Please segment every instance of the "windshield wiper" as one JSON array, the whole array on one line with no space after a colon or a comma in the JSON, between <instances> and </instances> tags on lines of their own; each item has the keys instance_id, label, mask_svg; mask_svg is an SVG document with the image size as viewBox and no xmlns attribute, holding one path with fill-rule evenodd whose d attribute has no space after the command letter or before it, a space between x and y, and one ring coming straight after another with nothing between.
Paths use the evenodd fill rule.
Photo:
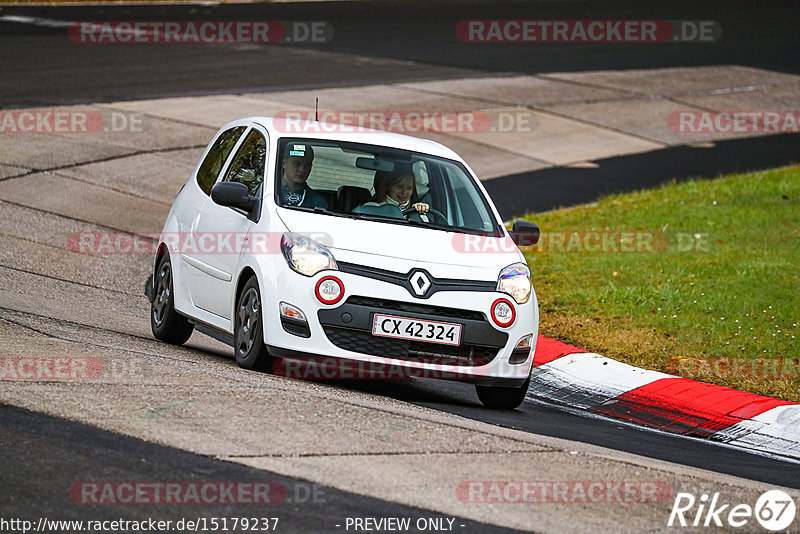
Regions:
<instances>
[{"instance_id":1,"label":"windshield wiper","mask_svg":"<svg viewBox=\"0 0 800 534\"><path fill-rule=\"evenodd\" d=\"M409 223L426 227L438 230L456 233L462 233L487 237L495 237L492 232L488 231L450 225L444 225L430 221L426 222L413 219L408 219Z\"/></svg>"},{"instance_id":2,"label":"windshield wiper","mask_svg":"<svg viewBox=\"0 0 800 534\"><path fill-rule=\"evenodd\" d=\"M280 207L288 209L294 209L313 213L330 215L344 217L353 219L358 218L353 214L336 211L332 211L327 208L323 208L318 206L311 207L303 206L293 206L281 205Z\"/></svg>"},{"instance_id":3,"label":"windshield wiper","mask_svg":"<svg viewBox=\"0 0 800 534\"><path fill-rule=\"evenodd\" d=\"M432 222L433 221L424 222L426 221L412 219L408 219L409 223L434 229L442 231L455 232L461 231L461 229L457 227L450 225L444 225Z\"/></svg>"}]
</instances>

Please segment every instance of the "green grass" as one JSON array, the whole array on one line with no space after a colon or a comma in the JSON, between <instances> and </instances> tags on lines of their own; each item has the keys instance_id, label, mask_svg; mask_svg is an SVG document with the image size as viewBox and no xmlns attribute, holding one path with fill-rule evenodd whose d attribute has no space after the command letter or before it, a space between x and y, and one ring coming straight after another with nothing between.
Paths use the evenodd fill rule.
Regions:
<instances>
[{"instance_id":1,"label":"green grass","mask_svg":"<svg viewBox=\"0 0 800 534\"><path fill-rule=\"evenodd\" d=\"M526 252L541 308L541 333L637 365L793 400L800 400L800 351L800 180L800 165L769 171L669 184L654 190L606 197L593 204L526 216L541 227L544 237L538 250ZM584 232L646 232L641 246L647 251L647 238L652 237L652 252L585 252L586 241L569 241L572 231ZM743 372L732 365L743 363L750 368L762 358L769 364L780 362L781 373ZM709 358L729 365L696 372L697 363ZM561 245L552 232L566 236ZM590 247L603 242L589 240Z\"/></svg>"}]
</instances>

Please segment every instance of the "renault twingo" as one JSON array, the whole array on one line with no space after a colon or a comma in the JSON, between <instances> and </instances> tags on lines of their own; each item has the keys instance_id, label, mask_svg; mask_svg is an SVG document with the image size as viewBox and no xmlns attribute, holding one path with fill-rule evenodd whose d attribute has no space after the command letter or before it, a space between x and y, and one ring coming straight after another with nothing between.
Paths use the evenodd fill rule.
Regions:
<instances>
[{"instance_id":1,"label":"renault twingo","mask_svg":"<svg viewBox=\"0 0 800 534\"><path fill-rule=\"evenodd\" d=\"M337 127L313 121L294 122L264 117L249 117L224 125L209 144L196 169L175 199L159 239L153 274L145 289L151 301L151 326L155 338L178 345L187 341L196 325L230 340L240 367L270 369L276 360L318 357L404 369L408 376L456 379L474 383L480 400L488 407L516 408L524 399L529 383L538 329L538 307L529 269L516 243L521 234L530 246L539 238L536 225L519 221L509 233L478 179L459 155L435 142L382 131Z\"/></svg>"}]
</instances>

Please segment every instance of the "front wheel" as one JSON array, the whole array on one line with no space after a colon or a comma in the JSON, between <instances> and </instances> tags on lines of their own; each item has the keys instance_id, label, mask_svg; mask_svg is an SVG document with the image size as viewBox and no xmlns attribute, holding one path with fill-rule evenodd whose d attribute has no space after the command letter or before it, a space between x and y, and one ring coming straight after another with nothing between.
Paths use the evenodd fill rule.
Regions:
<instances>
[{"instance_id":1,"label":"front wheel","mask_svg":"<svg viewBox=\"0 0 800 534\"><path fill-rule=\"evenodd\" d=\"M160 261L154 277L154 289L152 297L150 318L152 332L155 338L176 345L181 345L189 339L193 331L194 327L187 319L176 311L174 307L174 292L171 262L167 254Z\"/></svg>"},{"instance_id":2,"label":"front wheel","mask_svg":"<svg viewBox=\"0 0 800 534\"><path fill-rule=\"evenodd\" d=\"M531 379L529 375L528 379L520 386L512 388L475 385L476 391L479 398L484 405L489 408L513 410L522 404L526 396Z\"/></svg>"},{"instance_id":3,"label":"front wheel","mask_svg":"<svg viewBox=\"0 0 800 534\"><path fill-rule=\"evenodd\" d=\"M234 346L236 363L241 367L247 369L256 369L271 370L271 360L263 340L262 309L260 294L256 277L252 275L243 288L237 302L235 317Z\"/></svg>"}]
</instances>

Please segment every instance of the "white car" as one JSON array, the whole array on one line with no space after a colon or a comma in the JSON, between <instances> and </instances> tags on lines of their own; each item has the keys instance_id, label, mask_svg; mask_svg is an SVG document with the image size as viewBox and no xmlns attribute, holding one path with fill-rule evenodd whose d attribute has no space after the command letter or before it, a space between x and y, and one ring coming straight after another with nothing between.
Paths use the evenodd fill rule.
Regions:
<instances>
[{"instance_id":1,"label":"white car","mask_svg":"<svg viewBox=\"0 0 800 534\"><path fill-rule=\"evenodd\" d=\"M212 140L196 169L175 199L159 239L153 274L145 289L151 301L151 325L155 338L179 345L188 340L195 326L232 343L240 367L270 369L274 362L323 357L336 361L406 370L407 376L455 379L474 383L480 400L489 407L515 408L523 401L528 387L538 329L538 306L529 270L517 245L519 234L535 244L539 232L536 225L519 220L510 234L474 173L457 154L436 142L368 129L338 128L313 121L289 124L281 119L249 117L226 124Z\"/></svg>"}]
</instances>

